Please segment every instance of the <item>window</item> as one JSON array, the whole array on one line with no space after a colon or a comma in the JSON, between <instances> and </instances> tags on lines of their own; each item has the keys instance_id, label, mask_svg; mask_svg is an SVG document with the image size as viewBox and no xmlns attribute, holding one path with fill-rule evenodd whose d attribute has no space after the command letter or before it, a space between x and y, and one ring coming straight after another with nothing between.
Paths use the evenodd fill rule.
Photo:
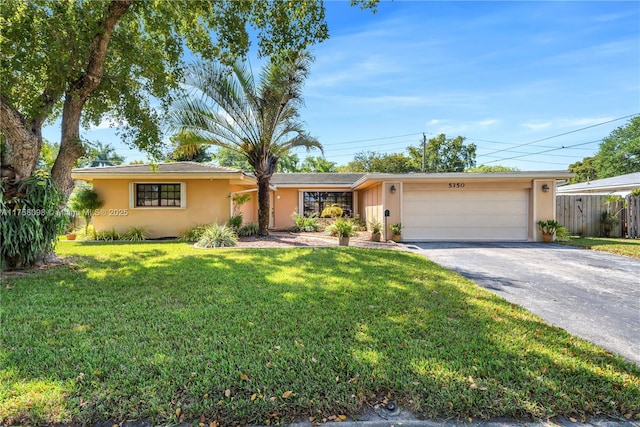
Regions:
<instances>
[{"instance_id":1,"label":"window","mask_svg":"<svg viewBox=\"0 0 640 427\"><path fill-rule=\"evenodd\" d=\"M353 209L353 193L348 191L346 192L341 192L325 191L319 192L305 191L303 194L303 216L319 216L325 207L336 205L343 209L343 216L352 217Z\"/></svg>"},{"instance_id":2,"label":"window","mask_svg":"<svg viewBox=\"0 0 640 427\"><path fill-rule=\"evenodd\" d=\"M136 196L135 207L181 207L181 183L166 183L160 184L154 183L152 184L136 184Z\"/></svg>"}]
</instances>

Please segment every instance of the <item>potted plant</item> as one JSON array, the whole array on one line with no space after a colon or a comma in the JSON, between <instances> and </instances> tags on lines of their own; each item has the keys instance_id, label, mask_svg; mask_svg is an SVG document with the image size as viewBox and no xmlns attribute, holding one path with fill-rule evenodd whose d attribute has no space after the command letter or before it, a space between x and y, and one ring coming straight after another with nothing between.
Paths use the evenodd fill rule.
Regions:
<instances>
[{"instance_id":1,"label":"potted plant","mask_svg":"<svg viewBox=\"0 0 640 427\"><path fill-rule=\"evenodd\" d=\"M374 220L370 222L371 236L371 240L377 242L379 242L381 238L382 225L378 220L374 219Z\"/></svg>"},{"instance_id":2,"label":"potted plant","mask_svg":"<svg viewBox=\"0 0 640 427\"><path fill-rule=\"evenodd\" d=\"M349 238L356 234L355 229L353 225L350 221L344 219L338 218L331 227L333 233L338 236L339 242L339 246L349 246Z\"/></svg>"},{"instance_id":3,"label":"potted plant","mask_svg":"<svg viewBox=\"0 0 640 427\"><path fill-rule=\"evenodd\" d=\"M402 239L401 235L402 229L402 224L400 223L395 223L390 225L391 233L392 231L392 235L391 237L394 242L400 242Z\"/></svg>"},{"instance_id":4,"label":"potted plant","mask_svg":"<svg viewBox=\"0 0 640 427\"><path fill-rule=\"evenodd\" d=\"M553 238L556 231L560 226L558 222L552 219L547 220L541 220L537 222L538 228L543 234L543 241L547 243L553 242Z\"/></svg>"}]
</instances>

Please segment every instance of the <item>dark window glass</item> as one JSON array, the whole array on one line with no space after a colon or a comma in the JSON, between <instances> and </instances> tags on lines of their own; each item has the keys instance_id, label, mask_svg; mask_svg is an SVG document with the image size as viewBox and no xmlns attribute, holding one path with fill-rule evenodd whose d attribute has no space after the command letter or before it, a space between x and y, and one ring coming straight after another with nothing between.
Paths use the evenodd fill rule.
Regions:
<instances>
[{"instance_id":1,"label":"dark window glass","mask_svg":"<svg viewBox=\"0 0 640 427\"><path fill-rule=\"evenodd\" d=\"M180 207L181 199L180 188L180 184L136 184L136 206L141 207L157 206L174 207Z\"/></svg>"},{"instance_id":2,"label":"dark window glass","mask_svg":"<svg viewBox=\"0 0 640 427\"><path fill-rule=\"evenodd\" d=\"M303 214L305 217L312 216L319 216L325 207L336 205L343 209L343 216L350 217L353 215L353 192L303 192Z\"/></svg>"}]
</instances>

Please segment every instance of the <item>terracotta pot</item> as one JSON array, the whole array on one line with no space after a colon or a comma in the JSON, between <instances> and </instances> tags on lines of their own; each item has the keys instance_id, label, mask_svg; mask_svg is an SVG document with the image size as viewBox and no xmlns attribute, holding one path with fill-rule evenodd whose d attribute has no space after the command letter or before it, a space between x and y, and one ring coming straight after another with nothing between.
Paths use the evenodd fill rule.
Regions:
<instances>
[{"instance_id":1,"label":"terracotta pot","mask_svg":"<svg viewBox=\"0 0 640 427\"><path fill-rule=\"evenodd\" d=\"M395 242L401 242L402 240L402 235L400 235L392 234L391 239L392 240Z\"/></svg>"},{"instance_id":2,"label":"terracotta pot","mask_svg":"<svg viewBox=\"0 0 640 427\"><path fill-rule=\"evenodd\" d=\"M371 241L378 242L381 240L381 234L379 233L372 233L371 236Z\"/></svg>"},{"instance_id":3,"label":"terracotta pot","mask_svg":"<svg viewBox=\"0 0 640 427\"><path fill-rule=\"evenodd\" d=\"M548 243L554 242L553 241L554 235L552 234L543 234L543 242Z\"/></svg>"},{"instance_id":4,"label":"terracotta pot","mask_svg":"<svg viewBox=\"0 0 640 427\"><path fill-rule=\"evenodd\" d=\"M66 234L66 238L69 242L70 241L76 240L76 234L70 233L68 234Z\"/></svg>"},{"instance_id":5,"label":"terracotta pot","mask_svg":"<svg viewBox=\"0 0 640 427\"><path fill-rule=\"evenodd\" d=\"M339 237L339 246L349 246L349 237Z\"/></svg>"}]
</instances>

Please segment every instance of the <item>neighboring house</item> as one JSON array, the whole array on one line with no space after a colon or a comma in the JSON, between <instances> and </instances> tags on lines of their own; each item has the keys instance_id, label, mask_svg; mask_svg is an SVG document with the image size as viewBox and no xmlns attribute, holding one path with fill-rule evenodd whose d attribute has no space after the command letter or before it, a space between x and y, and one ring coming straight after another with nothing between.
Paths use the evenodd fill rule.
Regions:
<instances>
[{"instance_id":1,"label":"neighboring house","mask_svg":"<svg viewBox=\"0 0 640 427\"><path fill-rule=\"evenodd\" d=\"M292 226L294 212L306 215L319 214L325 206L336 204L352 215L359 215L367 223L376 220L385 223L386 237L390 237L389 226L394 223L403 223L403 241L447 240L458 241L539 241L541 236L536 227L537 220L555 218L555 197L556 181L569 178L574 174L562 171L543 172L396 174L332 173L275 174L271 181L271 229L285 229ZM153 238L175 236L197 224L226 222L232 213L232 198L234 194L249 193L253 195L250 202L242 206L245 222L257 220L257 185L253 176L239 170L188 162L159 164L155 169L147 165L138 165L74 169L71 177L77 180L91 181L105 203L94 223L97 230L114 228L120 232L132 226L145 226Z\"/></svg>"},{"instance_id":2,"label":"neighboring house","mask_svg":"<svg viewBox=\"0 0 640 427\"><path fill-rule=\"evenodd\" d=\"M573 194L615 195L625 197L630 194L632 190L640 188L640 172L634 173L591 181L574 184L558 187L558 195Z\"/></svg>"}]
</instances>

